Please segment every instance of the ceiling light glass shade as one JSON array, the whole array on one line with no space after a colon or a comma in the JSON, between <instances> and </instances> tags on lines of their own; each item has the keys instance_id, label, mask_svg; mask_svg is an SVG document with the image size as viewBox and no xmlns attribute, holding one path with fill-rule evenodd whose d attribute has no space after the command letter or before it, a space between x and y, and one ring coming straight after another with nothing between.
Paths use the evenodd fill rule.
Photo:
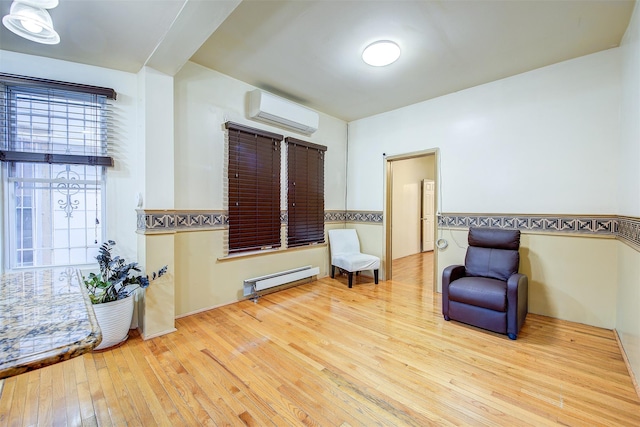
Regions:
<instances>
[{"instance_id":1,"label":"ceiling light glass shade","mask_svg":"<svg viewBox=\"0 0 640 427\"><path fill-rule=\"evenodd\" d=\"M14 1L11 6L10 10L10 14L3 17L2 21L5 27L14 33L22 37L35 42L46 44L56 44L60 42L60 37L54 29L52 20L49 14L46 10L28 5L20 1Z\"/></svg>"},{"instance_id":2,"label":"ceiling light glass shade","mask_svg":"<svg viewBox=\"0 0 640 427\"><path fill-rule=\"evenodd\" d=\"M58 0L15 0L15 2L17 2L32 6L36 8L50 9L54 8L58 6L59 2Z\"/></svg>"},{"instance_id":3,"label":"ceiling light glass shade","mask_svg":"<svg viewBox=\"0 0 640 427\"><path fill-rule=\"evenodd\" d=\"M372 66L386 66L396 61L400 55L400 48L395 42L384 40L386 41L381 41L375 42L366 47L362 54L362 57L365 63Z\"/></svg>"}]
</instances>

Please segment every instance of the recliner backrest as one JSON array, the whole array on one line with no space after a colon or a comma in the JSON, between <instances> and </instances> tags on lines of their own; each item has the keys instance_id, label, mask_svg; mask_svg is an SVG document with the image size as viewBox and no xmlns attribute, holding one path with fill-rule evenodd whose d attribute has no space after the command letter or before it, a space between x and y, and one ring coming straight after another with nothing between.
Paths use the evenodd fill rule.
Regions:
<instances>
[{"instance_id":1,"label":"recliner backrest","mask_svg":"<svg viewBox=\"0 0 640 427\"><path fill-rule=\"evenodd\" d=\"M519 266L519 260L520 230L509 230L485 228L475 228L471 227L469 231L468 241L469 245L465 259L465 268L467 276L487 277L505 281L513 274L518 272Z\"/></svg>"}]
</instances>

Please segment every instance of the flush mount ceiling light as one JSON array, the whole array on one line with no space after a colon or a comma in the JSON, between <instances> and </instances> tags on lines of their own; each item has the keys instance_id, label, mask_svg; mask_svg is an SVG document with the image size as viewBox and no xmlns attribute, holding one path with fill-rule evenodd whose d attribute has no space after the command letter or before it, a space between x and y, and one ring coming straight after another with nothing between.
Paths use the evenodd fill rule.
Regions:
<instances>
[{"instance_id":1,"label":"flush mount ceiling light","mask_svg":"<svg viewBox=\"0 0 640 427\"><path fill-rule=\"evenodd\" d=\"M22 37L35 42L46 44L56 44L60 42L60 37L53 27L53 23L50 14L43 8L52 8L58 6L58 0L15 0L12 4L10 10L10 14L3 17L2 21L5 27L14 33Z\"/></svg>"},{"instance_id":2,"label":"flush mount ceiling light","mask_svg":"<svg viewBox=\"0 0 640 427\"><path fill-rule=\"evenodd\" d=\"M50 9L54 8L58 6L59 2L58 0L15 0L15 2L17 2L29 5L35 7L35 8Z\"/></svg>"},{"instance_id":3,"label":"flush mount ceiling light","mask_svg":"<svg viewBox=\"0 0 640 427\"><path fill-rule=\"evenodd\" d=\"M384 40L375 42L366 47L362 54L362 57L365 63L372 66L386 66L396 61L400 55L400 48L396 43L388 40Z\"/></svg>"}]
</instances>

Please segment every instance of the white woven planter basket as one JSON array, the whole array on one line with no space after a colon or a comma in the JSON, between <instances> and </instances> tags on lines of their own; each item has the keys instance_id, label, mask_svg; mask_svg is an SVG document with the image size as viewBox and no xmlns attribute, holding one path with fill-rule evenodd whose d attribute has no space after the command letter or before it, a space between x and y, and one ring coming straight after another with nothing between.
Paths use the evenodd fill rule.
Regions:
<instances>
[{"instance_id":1,"label":"white woven planter basket","mask_svg":"<svg viewBox=\"0 0 640 427\"><path fill-rule=\"evenodd\" d=\"M132 295L126 298L106 303L98 304L94 304L93 307L98 323L102 332L102 342L93 350L99 350L108 348L119 344L127 340L132 319L135 298Z\"/></svg>"}]
</instances>

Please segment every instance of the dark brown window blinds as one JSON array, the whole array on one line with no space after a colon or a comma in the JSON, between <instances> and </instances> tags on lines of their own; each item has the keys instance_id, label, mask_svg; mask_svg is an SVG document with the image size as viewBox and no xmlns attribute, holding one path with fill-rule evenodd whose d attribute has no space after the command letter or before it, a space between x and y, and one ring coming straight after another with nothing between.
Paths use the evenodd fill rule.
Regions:
<instances>
[{"instance_id":1,"label":"dark brown window blinds","mask_svg":"<svg viewBox=\"0 0 640 427\"><path fill-rule=\"evenodd\" d=\"M286 138L287 146L287 158L288 190L287 194L288 208L288 222L287 245L291 247L324 242L324 157L327 147L291 138Z\"/></svg>"},{"instance_id":2,"label":"dark brown window blinds","mask_svg":"<svg viewBox=\"0 0 640 427\"><path fill-rule=\"evenodd\" d=\"M281 235L280 206L280 183L281 147L282 135L266 132L230 122L225 123L228 133L228 177L229 187L228 191L229 213L229 253L281 247Z\"/></svg>"}]
</instances>

